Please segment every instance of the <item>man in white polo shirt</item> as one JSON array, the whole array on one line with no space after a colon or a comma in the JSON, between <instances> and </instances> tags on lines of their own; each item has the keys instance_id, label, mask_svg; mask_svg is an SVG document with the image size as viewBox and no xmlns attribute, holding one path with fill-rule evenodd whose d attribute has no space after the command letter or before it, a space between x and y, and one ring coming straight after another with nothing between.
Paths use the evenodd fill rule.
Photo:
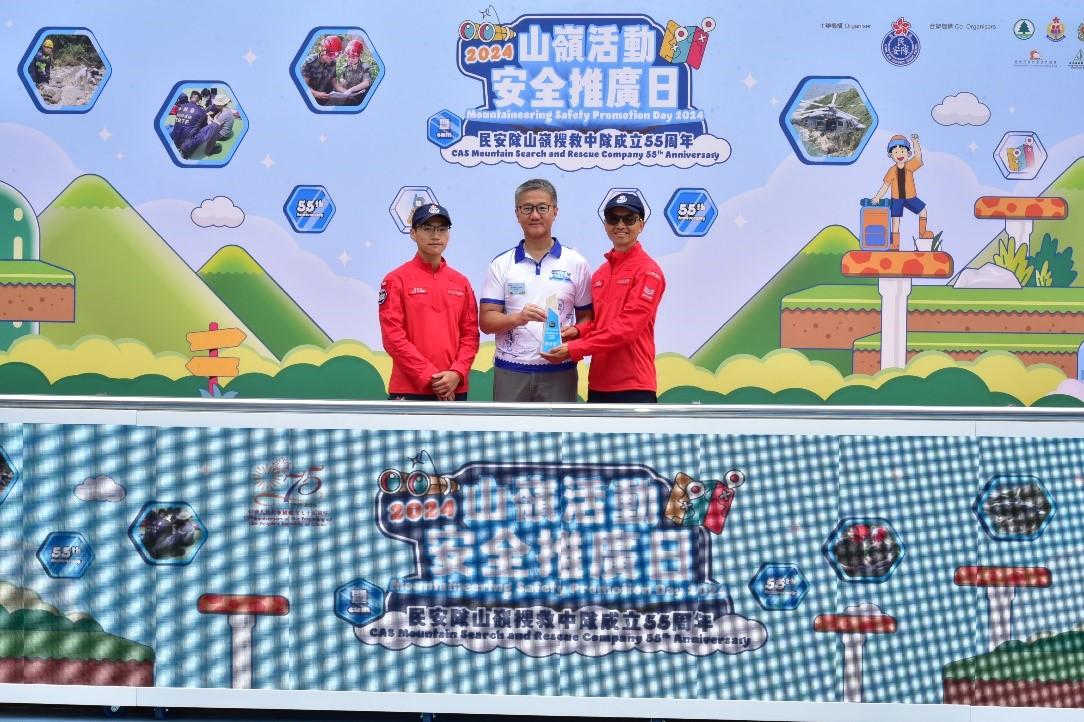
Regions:
<instances>
[{"instance_id":1,"label":"man in white polo shirt","mask_svg":"<svg viewBox=\"0 0 1084 722\"><path fill-rule=\"evenodd\" d=\"M577 379L575 362L550 363L540 356L548 305L551 296L561 329L591 318L591 270L585 258L572 248L561 244L550 234L558 211L556 189L545 179L532 179L521 184L515 191L515 210L525 237L516 246L498 255L491 263L480 297L480 329L495 336L494 400L506 402L572 402L576 401Z\"/></svg>"}]
</instances>

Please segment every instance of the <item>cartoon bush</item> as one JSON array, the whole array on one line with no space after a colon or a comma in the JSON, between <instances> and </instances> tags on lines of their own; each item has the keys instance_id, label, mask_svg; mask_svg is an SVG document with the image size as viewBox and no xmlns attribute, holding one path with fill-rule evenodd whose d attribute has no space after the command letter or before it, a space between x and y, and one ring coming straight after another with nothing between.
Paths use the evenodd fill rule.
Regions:
<instances>
[{"instance_id":1,"label":"cartoon bush","mask_svg":"<svg viewBox=\"0 0 1084 722\"><path fill-rule=\"evenodd\" d=\"M1038 269L1044 269L1048 267L1043 264L1048 264L1049 273L1048 277L1041 279L1037 275L1031 285L1039 286L1068 287L1072 285L1078 275L1074 268L1073 250L1070 246L1059 252L1059 240L1048 233L1044 233L1039 250L1030 260L1032 266ZM1041 280L1050 282L1046 283L1040 282Z\"/></svg>"},{"instance_id":2,"label":"cartoon bush","mask_svg":"<svg viewBox=\"0 0 1084 722\"><path fill-rule=\"evenodd\" d=\"M1035 269L1029 262L1028 253L1028 246L1026 242L1018 245L1014 237L1010 236L998 241L998 251L992 259L996 265L1011 271L1016 276L1022 287L1027 286L1032 277Z\"/></svg>"}]
</instances>

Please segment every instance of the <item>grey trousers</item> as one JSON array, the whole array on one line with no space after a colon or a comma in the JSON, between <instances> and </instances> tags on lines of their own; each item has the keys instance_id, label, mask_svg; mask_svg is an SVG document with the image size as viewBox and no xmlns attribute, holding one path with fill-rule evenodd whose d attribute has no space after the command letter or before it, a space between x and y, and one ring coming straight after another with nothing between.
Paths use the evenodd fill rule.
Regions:
<instances>
[{"instance_id":1,"label":"grey trousers","mask_svg":"<svg viewBox=\"0 0 1084 722\"><path fill-rule=\"evenodd\" d=\"M494 401L503 402L576 402L578 371L574 368L563 371L532 373L517 372L494 367L493 393Z\"/></svg>"}]
</instances>

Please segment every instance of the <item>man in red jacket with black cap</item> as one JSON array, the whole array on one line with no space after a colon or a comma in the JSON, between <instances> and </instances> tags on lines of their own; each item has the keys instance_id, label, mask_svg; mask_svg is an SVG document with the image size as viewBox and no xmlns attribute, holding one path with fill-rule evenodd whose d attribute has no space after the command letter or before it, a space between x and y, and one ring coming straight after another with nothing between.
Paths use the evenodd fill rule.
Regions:
<instances>
[{"instance_id":1,"label":"man in red jacket with black cap","mask_svg":"<svg viewBox=\"0 0 1084 722\"><path fill-rule=\"evenodd\" d=\"M592 298L595 319L565 328L561 337L568 341L542 356L553 363L570 359L576 361L591 355L588 402L615 403L653 403L657 401L657 384L655 366L654 324L659 303L665 289L665 280L658 264L644 251L638 239L645 225L645 210L641 199L634 193L620 193L609 200L604 209L604 228L614 248L605 254L606 260L592 276Z\"/></svg>"},{"instance_id":2,"label":"man in red jacket with black cap","mask_svg":"<svg viewBox=\"0 0 1084 722\"><path fill-rule=\"evenodd\" d=\"M475 295L467 278L450 267L442 256L450 238L451 220L448 211L438 204L426 204L414 210L410 235L419 248L414 258L391 272L383 280L379 294L379 316L383 345L393 362L388 398L395 400L420 400L461 401L467 398L469 372L479 346L479 333Z\"/></svg>"}]
</instances>

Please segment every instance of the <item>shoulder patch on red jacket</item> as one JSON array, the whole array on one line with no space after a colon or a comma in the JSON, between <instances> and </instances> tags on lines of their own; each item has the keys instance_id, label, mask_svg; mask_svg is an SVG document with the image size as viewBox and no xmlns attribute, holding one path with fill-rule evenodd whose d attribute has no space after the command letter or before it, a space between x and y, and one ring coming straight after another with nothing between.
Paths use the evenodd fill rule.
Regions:
<instances>
[{"instance_id":1,"label":"shoulder patch on red jacket","mask_svg":"<svg viewBox=\"0 0 1084 722\"><path fill-rule=\"evenodd\" d=\"M652 278L652 274L647 274L644 279L640 294L642 299L652 303L656 302L658 295L658 289L661 279Z\"/></svg>"}]
</instances>

